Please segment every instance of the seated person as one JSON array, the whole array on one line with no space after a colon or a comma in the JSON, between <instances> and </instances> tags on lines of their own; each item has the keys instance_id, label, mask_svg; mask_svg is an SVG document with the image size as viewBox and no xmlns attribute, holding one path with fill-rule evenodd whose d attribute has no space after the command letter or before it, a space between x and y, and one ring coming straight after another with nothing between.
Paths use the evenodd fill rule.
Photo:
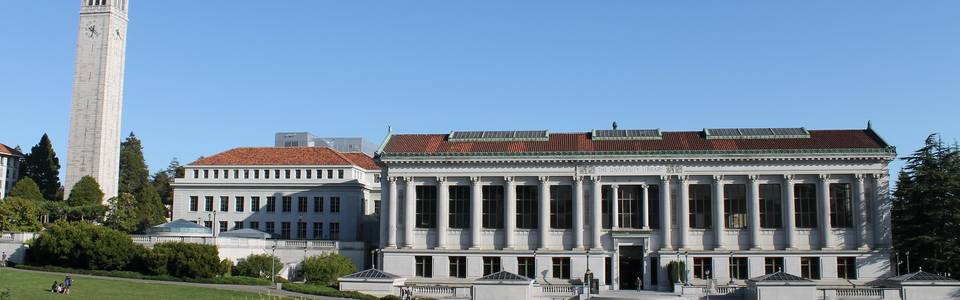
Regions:
<instances>
[{"instance_id":1,"label":"seated person","mask_svg":"<svg viewBox=\"0 0 960 300\"><path fill-rule=\"evenodd\" d=\"M55 281L51 287L51 292L55 293L59 292L57 291L59 284L59 282L57 281Z\"/></svg>"}]
</instances>

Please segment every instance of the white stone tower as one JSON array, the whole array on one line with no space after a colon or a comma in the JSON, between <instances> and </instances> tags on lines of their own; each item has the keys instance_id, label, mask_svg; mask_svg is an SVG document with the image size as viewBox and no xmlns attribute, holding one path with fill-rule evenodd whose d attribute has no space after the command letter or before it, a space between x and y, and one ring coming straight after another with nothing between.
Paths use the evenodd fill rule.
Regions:
<instances>
[{"instance_id":1,"label":"white stone tower","mask_svg":"<svg viewBox=\"0 0 960 300\"><path fill-rule=\"evenodd\" d=\"M128 0L81 0L80 20L77 44L77 54L75 71L65 188L65 197L69 196L70 189L84 176L91 176L97 179L105 195L105 200L118 194L118 186L120 133L124 74Z\"/></svg>"}]
</instances>

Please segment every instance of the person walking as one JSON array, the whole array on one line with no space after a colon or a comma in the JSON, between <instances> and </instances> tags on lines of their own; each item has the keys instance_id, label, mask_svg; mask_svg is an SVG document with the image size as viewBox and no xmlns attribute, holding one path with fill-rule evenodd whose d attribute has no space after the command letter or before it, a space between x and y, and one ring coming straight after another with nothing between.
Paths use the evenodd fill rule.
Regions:
<instances>
[{"instance_id":1,"label":"person walking","mask_svg":"<svg viewBox=\"0 0 960 300\"><path fill-rule=\"evenodd\" d=\"M2 253L2 255L0 255L0 267L6 267L7 255L4 250Z\"/></svg>"},{"instance_id":2,"label":"person walking","mask_svg":"<svg viewBox=\"0 0 960 300\"><path fill-rule=\"evenodd\" d=\"M68 275L66 275L66 277L64 281L64 294L69 294L71 286L72 286L72 280L70 276Z\"/></svg>"}]
</instances>

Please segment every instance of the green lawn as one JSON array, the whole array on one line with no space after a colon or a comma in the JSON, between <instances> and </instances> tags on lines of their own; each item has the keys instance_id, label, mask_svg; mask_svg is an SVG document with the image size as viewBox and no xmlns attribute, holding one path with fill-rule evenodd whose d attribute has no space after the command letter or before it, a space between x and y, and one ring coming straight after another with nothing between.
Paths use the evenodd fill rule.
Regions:
<instances>
[{"instance_id":1,"label":"green lawn","mask_svg":"<svg viewBox=\"0 0 960 300\"><path fill-rule=\"evenodd\" d=\"M74 283L70 295L55 294L50 292L50 288L54 281L62 281L65 276L14 271L9 268L0 268L0 295L8 288L10 292L10 299L136 299L140 300L155 299L189 299L193 300L212 299L288 299L248 293L222 290L209 288L161 284L153 284L79 277L73 276Z\"/></svg>"}]
</instances>

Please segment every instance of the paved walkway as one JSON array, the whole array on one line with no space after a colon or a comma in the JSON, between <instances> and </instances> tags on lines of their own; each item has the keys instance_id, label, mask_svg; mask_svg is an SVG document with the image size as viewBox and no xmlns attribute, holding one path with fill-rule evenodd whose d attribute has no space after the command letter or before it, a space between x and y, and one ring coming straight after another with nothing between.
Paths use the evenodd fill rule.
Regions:
<instances>
[{"instance_id":1,"label":"paved walkway","mask_svg":"<svg viewBox=\"0 0 960 300\"><path fill-rule=\"evenodd\" d=\"M188 282L162 281L135 279L76 274L70 273L71 277L89 278L140 283L157 284L180 286L188 286L226 290L261 294L266 295L276 295L301 299L339 300L346 298L339 298L319 296L292 292L283 290L276 290L266 286L239 285L217 284L193 283ZM7 267L2 271L8 271L34 273L55 275L62 276L66 273L26 270Z\"/></svg>"},{"instance_id":2,"label":"paved walkway","mask_svg":"<svg viewBox=\"0 0 960 300\"><path fill-rule=\"evenodd\" d=\"M608 290L606 291L601 291L599 295L594 295L591 299L603 300L614 299L638 299L661 300L671 300L686 299L670 292L643 291L629 290Z\"/></svg>"}]
</instances>

